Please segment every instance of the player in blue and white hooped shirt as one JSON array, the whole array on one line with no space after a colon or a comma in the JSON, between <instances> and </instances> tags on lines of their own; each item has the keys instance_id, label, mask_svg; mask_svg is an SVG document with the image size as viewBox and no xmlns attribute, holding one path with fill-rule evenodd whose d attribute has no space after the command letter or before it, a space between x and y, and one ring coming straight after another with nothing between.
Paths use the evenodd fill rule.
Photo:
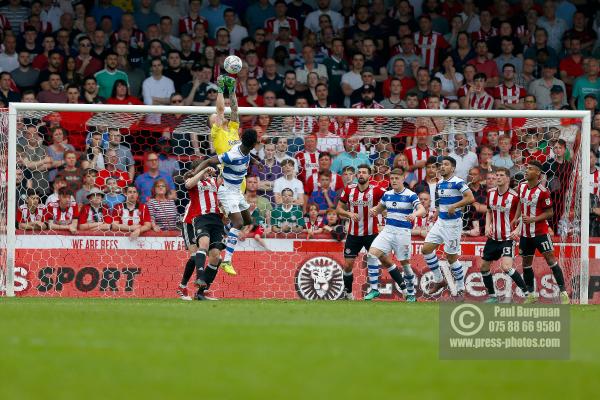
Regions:
<instances>
[{"instance_id":1,"label":"player in blue and white hooped shirt","mask_svg":"<svg viewBox=\"0 0 600 400\"><path fill-rule=\"evenodd\" d=\"M407 291L406 301L415 302L414 274L410 265L411 249L411 236L412 224L416 218L425 216L426 211L414 192L404 187L404 182L406 171L402 166L393 170L390 174L391 190L386 191L378 205L370 210L371 216L387 211L384 228L372 243L367 258L380 260L382 266L386 267L391 277L399 286L405 279ZM392 260L391 256L392 250L403 268L404 278Z\"/></svg>"},{"instance_id":2,"label":"player in blue and white hooped shirt","mask_svg":"<svg viewBox=\"0 0 600 400\"><path fill-rule=\"evenodd\" d=\"M463 268L458 259L460 254L460 245L462 230L462 208L474 202L474 197L472 191L462 179L455 176L456 160L448 155L441 158L440 174L443 179L436 185L436 212L437 220L425 239L422 249L422 253L427 264L433 275L433 283L430 287L430 294L436 293L446 286L439 264L436 251L440 245L444 243L444 249L456 286L458 299L462 297L464 292L464 273Z\"/></svg>"},{"instance_id":3,"label":"player in blue and white hooped shirt","mask_svg":"<svg viewBox=\"0 0 600 400\"><path fill-rule=\"evenodd\" d=\"M228 216L231 222L231 227L226 238L226 245L224 258L220 266L225 272L231 275L237 274L231 263L240 232L243 227L253 223L249 210L250 206L245 199L241 191L241 186L248 171L251 158L250 153L258 143L258 139L257 132L253 129L248 129L243 132L240 144L235 145L228 151L222 154L208 159L202 162L197 169L201 170L209 166L223 165L222 173L223 183L218 190L217 197L223 210Z\"/></svg>"}]
</instances>

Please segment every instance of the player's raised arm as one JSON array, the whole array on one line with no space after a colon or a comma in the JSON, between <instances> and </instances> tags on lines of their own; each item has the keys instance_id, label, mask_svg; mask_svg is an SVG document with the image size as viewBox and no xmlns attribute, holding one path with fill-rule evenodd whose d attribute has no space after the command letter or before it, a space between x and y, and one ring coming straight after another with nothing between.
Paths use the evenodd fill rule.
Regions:
<instances>
[{"instance_id":1,"label":"player's raised arm","mask_svg":"<svg viewBox=\"0 0 600 400\"><path fill-rule=\"evenodd\" d=\"M230 92L229 96L230 100L230 106L231 110L230 121L239 123L238 107L238 103L237 98L235 91L235 80L233 80L233 84L230 88Z\"/></svg>"},{"instance_id":2,"label":"player's raised arm","mask_svg":"<svg viewBox=\"0 0 600 400\"><path fill-rule=\"evenodd\" d=\"M218 165L221 164L220 156L214 156L212 157L207 159L201 162L197 168L195 169L202 171L208 167L213 167Z\"/></svg>"},{"instance_id":3,"label":"player's raised arm","mask_svg":"<svg viewBox=\"0 0 600 400\"><path fill-rule=\"evenodd\" d=\"M211 167L207 167L197 172L187 179L186 178L185 185L186 189L190 189L198 184L198 183L206 178L208 174L210 174L214 173L214 169Z\"/></svg>"}]
</instances>

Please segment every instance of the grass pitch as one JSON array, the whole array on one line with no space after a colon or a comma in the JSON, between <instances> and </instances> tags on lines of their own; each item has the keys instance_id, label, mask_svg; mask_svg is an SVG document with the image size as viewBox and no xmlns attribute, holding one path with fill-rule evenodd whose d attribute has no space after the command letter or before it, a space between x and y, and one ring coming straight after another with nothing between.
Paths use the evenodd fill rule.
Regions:
<instances>
[{"instance_id":1,"label":"grass pitch","mask_svg":"<svg viewBox=\"0 0 600 400\"><path fill-rule=\"evenodd\" d=\"M595 397L600 370L600 307L572 307L571 361L438 361L438 308L436 304L340 302L272 301L183 302L178 300L50 299L0 299L0 399L180 399L316 399L441 398L534 398L555 399Z\"/></svg>"}]
</instances>

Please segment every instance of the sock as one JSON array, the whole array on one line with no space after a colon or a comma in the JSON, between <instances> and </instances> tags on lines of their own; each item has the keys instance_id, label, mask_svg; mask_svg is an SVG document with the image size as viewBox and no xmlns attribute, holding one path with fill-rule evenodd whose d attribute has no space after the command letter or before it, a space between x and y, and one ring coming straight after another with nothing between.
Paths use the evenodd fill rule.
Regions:
<instances>
[{"instance_id":1,"label":"sock","mask_svg":"<svg viewBox=\"0 0 600 400\"><path fill-rule=\"evenodd\" d=\"M206 281L206 278L204 272L204 267L206 259L206 250L202 249L196 252L194 257L195 263L196 273L197 279L202 279L200 280Z\"/></svg>"},{"instance_id":2,"label":"sock","mask_svg":"<svg viewBox=\"0 0 600 400\"><path fill-rule=\"evenodd\" d=\"M374 256L367 254L367 259L368 282L372 290L378 290L379 286L378 287L379 279L379 260Z\"/></svg>"},{"instance_id":3,"label":"sock","mask_svg":"<svg viewBox=\"0 0 600 400\"><path fill-rule=\"evenodd\" d=\"M507 273L512 279L516 284L525 294L529 292L524 281L521 275L513 268L511 268Z\"/></svg>"},{"instance_id":4,"label":"sock","mask_svg":"<svg viewBox=\"0 0 600 400\"><path fill-rule=\"evenodd\" d=\"M406 264L408 265L403 265L404 277L404 281L406 285L407 293L409 295L415 295L414 278L414 274L412 269L410 265Z\"/></svg>"},{"instance_id":5,"label":"sock","mask_svg":"<svg viewBox=\"0 0 600 400\"><path fill-rule=\"evenodd\" d=\"M450 265L451 271L456 283L457 289L458 290L463 290L465 289L464 280L464 276L462 264L457 260L456 262Z\"/></svg>"},{"instance_id":6,"label":"sock","mask_svg":"<svg viewBox=\"0 0 600 400\"><path fill-rule=\"evenodd\" d=\"M389 274L392 278L399 286L403 283L403 279L402 275L396 266L397 265L392 265L392 266L387 269L387 270Z\"/></svg>"},{"instance_id":7,"label":"sock","mask_svg":"<svg viewBox=\"0 0 600 400\"><path fill-rule=\"evenodd\" d=\"M193 257L190 257L187 262L185 266L184 273L181 282L181 286L182 288L186 287L194 271L195 266L194 259Z\"/></svg>"},{"instance_id":8,"label":"sock","mask_svg":"<svg viewBox=\"0 0 600 400\"><path fill-rule=\"evenodd\" d=\"M220 260L217 265L208 264L204 269L205 279L206 284L207 282L207 287L204 289L200 289L199 291L200 293L204 293L204 291L209 289L214 280L215 279L218 272L218 265L220 264Z\"/></svg>"},{"instance_id":9,"label":"sock","mask_svg":"<svg viewBox=\"0 0 600 400\"><path fill-rule=\"evenodd\" d=\"M431 254L426 254L425 253L424 258L430 271L433 272L435 282L440 282L444 279L443 278L441 271L439 267L439 262L437 257L435 253L429 253Z\"/></svg>"},{"instance_id":10,"label":"sock","mask_svg":"<svg viewBox=\"0 0 600 400\"><path fill-rule=\"evenodd\" d=\"M533 272L533 268L531 266L529 267L523 267L523 276L526 287L528 292L531 293L535 293L535 277Z\"/></svg>"},{"instance_id":11,"label":"sock","mask_svg":"<svg viewBox=\"0 0 600 400\"><path fill-rule=\"evenodd\" d=\"M482 271L481 273L483 281L488 293L490 297L496 297L494 286L493 277L490 271Z\"/></svg>"},{"instance_id":12,"label":"sock","mask_svg":"<svg viewBox=\"0 0 600 400\"><path fill-rule=\"evenodd\" d=\"M552 266L550 267L560 291L565 291L565 287L563 274L562 270L558 264L558 262L557 262Z\"/></svg>"},{"instance_id":13,"label":"sock","mask_svg":"<svg viewBox=\"0 0 600 400\"><path fill-rule=\"evenodd\" d=\"M226 262L230 262L233 256L234 250L235 252L235 247L238 241L238 237L240 230L237 229L232 227L227 235L226 242L225 255L223 261Z\"/></svg>"},{"instance_id":14,"label":"sock","mask_svg":"<svg viewBox=\"0 0 600 400\"><path fill-rule=\"evenodd\" d=\"M345 290L348 294L352 292L352 288L354 276L352 271L348 272L344 271L343 274L343 279Z\"/></svg>"}]
</instances>

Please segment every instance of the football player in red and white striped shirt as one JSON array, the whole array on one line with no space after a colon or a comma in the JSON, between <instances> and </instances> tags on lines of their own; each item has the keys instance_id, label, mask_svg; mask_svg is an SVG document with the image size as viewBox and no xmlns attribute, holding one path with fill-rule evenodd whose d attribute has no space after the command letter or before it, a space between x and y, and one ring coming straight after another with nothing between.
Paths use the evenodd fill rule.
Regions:
<instances>
[{"instance_id":1,"label":"football player in red and white striped shirt","mask_svg":"<svg viewBox=\"0 0 600 400\"><path fill-rule=\"evenodd\" d=\"M485 227L485 234L488 238L484 247L480 271L489 296L487 303L498 303L494 286L493 277L490 271L490 264L495 261L501 260L500 264L503 271L509 275L523 292L527 294L527 289L522 277L513 267L514 251L514 243L510 236L512 232L511 224L515 217L519 204L519 198L517 193L509 187L510 181L510 172L508 168L500 167L495 170L496 178L496 187L488 191L486 203L487 207Z\"/></svg>"},{"instance_id":2,"label":"football player in red and white striped shirt","mask_svg":"<svg viewBox=\"0 0 600 400\"><path fill-rule=\"evenodd\" d=\"M16 218L19 229L28 230L44 230L47 226L44 220L46 211L44 206L41 202L39 194L33 189L27 189L27 197L26 204L21 205L17 210Z\"/></svg>"},{"instance_id":3,"label":"football player in red and white striped shirt","mask_svg":"<svg viewBox=\"0 0 600 400\"><path fill-rule=\"evenodd\" d=\"M362 164L357 167L357 171L356 176L359 183L348 185L344 190L340 198L336 211L340 217L349 219L350 222L344 248L344 255L345 261L343 278L345 287L345 295L347 299L353 299L352 292L354 261L363 247L368 251L371 245L378 233L378 223L377 216L369 216L369 210L377 205L385 192L386 190L376 185L370 184L371 170L370 166L366 164ZM369 271L369 274L379 274L378 265L375 271Z\"/></svg>"},{"instance_id":4,"label":"football player in red and white striped shirt","mask_svg":"<svg viewBox=\"0 0 600 400\"><path fill-rule=\"evenodd\" d=\"M494 92L494 107L497 109L523 109L524 99L527 94L525 89L515 83L515 66L510 63L506 63L503 67L503 83L495 87Z\"/></svg>"},{"instance_id":5,"label":"football player in red and white striped shirt","mask_svg":"<svg viewBox=\"0 0 600 400\"><path fill-rule=\"evenodd\" d=\"M523 275L529 295L525 301L529 303L538 301L535 295L535 278L532 266L535 250L539 251L545 259L553 274L560 291L560 299L562 304L569 304L569 296L565 288L563 273L554 255L552 240L549 234L549 226L548 221L553 215L553 210L550 192L541 185L541 179L543 167L541 163L535 160L530 160L526 168L526 183L521 183L517 190L521 204L517 211L515 219L521 222L519 226L512 234L513 240L520 235L520 254L523 259Z\"/></svg>"},{"instance_id":6,"label":"football player in red and white striped shirt","mask_svg":"<svg viewBox=\"0 0 600 400\"><path fill-rule=\"evenodd\" d=\"M487 93L485 89L487 80L486 74L482 73L477 73L474 78L474 85L472 86L467 94L467 109L478 110L492 110L494 103L494 98Z\"/></svg>"},{"instance_id":7,"label":"football player in red and white striped shirt","mask_svg":"<svg viewBox=\"0 0 600 400\"><path fill-rule=\"evenodd\" d=\"M431 72L435 67L439 66L439 55L441 51L449 48L449 45L440 33L432 31L432 24L431 17L425 14L424 14L419 17L419 25L420 31L415 33L414 36L415 44L417 52L421 57L423 65Z\"/></svg>"},{"instance_id":8,"label":"football player in red and white striped shirt","mask_svg":"<svg viewBox=\"0 0 600 400\"><path fill-rule=\"evenodd\" d=\"M219 185L213 168L209 167L200 171L193 170L186 175L185 187L188 191L189 201L184 215L182 232L185 244L190 254L189 258L185 266L184 273L178 291L180 298L184 300L191 300L187 288L187 284L195 269L197 278L196 283L198 290L195 299L202 300L212 299L204 296L204 292L214 280L218 271L218 267L221 262L220 253L225 247L223 242L224 228L217 195ZM208 266L204 266L208 254Z\"/></svg>"},{"instance_id":9,"label":"football player in red and white striped shirt","mask_svg":"<svg viewBox=\"0 0 600 400\"><path fill-rule=\"evenodd\" d=\"M48 224L48 228L52 230L67 230L75 234L77 231L79 212L77 204L72 202L72 193L66 188L61 188L58 192L58 202L49 204L46 209L45 220Z\"/></svg>"},{"instance_id":10,"label":"football player in red and white striped shirt","mask_svg":"<svg viewBox=\"0 0 600 400\"><path fill-rule=\"evenodd\" d=\"M124 188L124 193L126 197L126 202L116 205L113 211L113 215L114 219L112 225L112 229L118 231L131 232L129 238L135 239L145 232L151 229L151 217L148 209L145 204L138 203L139 195L137 188L133 185L129 185Z\"/></svg>"}]
</instances>

